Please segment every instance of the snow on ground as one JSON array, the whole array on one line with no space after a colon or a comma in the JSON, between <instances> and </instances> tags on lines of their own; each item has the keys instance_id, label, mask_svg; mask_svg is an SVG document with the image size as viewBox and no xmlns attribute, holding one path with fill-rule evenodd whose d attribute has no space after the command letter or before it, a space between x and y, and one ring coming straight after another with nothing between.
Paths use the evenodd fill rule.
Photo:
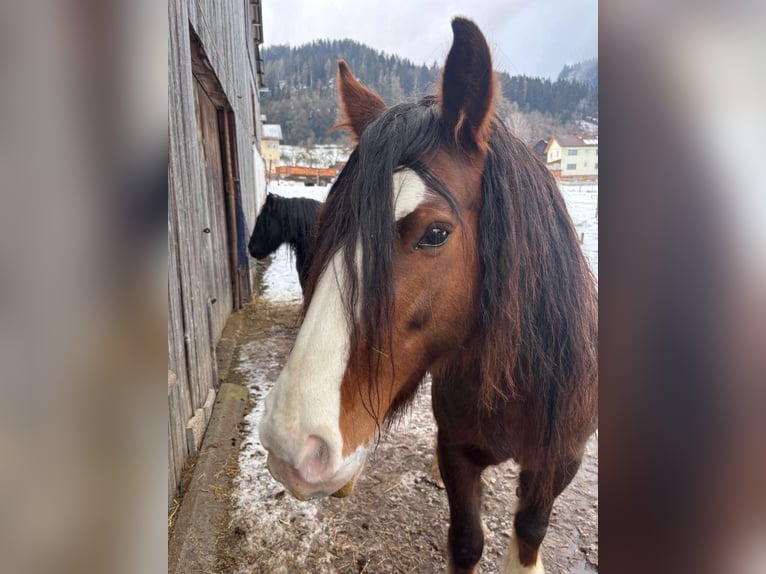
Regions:
<instances>
[{"instance_id":1,"label":"snow on ground","mask_svg":"<svg viewBox=\"0 0 766 574\"><path fill-rule=\"evenodd\" d=\"M280 161L282 165L295 165L313 167L330 167L341 161L346 162L352 150L347 147L336 145L319 145L309 148L298 146L283 145L280 149Z\"/></svg>"},{"instance_id":2,"label":"snow on ground","mask_svg":"<svg viewBox=\"0 0 766 574\"><path fill-rule=\"evenodd\" d=\"M299 302L302 298L302 291L298 279L294 257L288 245L282 245L274 255L270 265L264 275L264 287L262 296L272 301L293 302Z\"/></svg>"},{"instance_id":3,"label":"snow on ground","mask_svg":"<svg viewBox=\"0 0 766 574\"><path fill-rule=\"evenodd\" d=\"M583 251L594 275L598 279L598 219L597 215L598 197L598 182L593 183L559 183L559 187L565 200L569 212L576 229L578 237L584 237L582 245Z\"/></svg>"},{"instance_id":4,"label":"snow on ground","mask_svg":"<svg viewBox=\"0 0 766 574\"><path fill-rule=\"evenodd\" d=\"M268 184L267 192L284 197L304 197L314 199L320 201L324 201L330 189L330 185L311 186L307 186L300 182L286 181L273 181Z\"/></svg>"},{"instance_id":5,"label":"snow on ground","mask_svg":"<svg viewBox=\"0 0 766 574\"><path fill-rule=\"evenodd\" d=\"M239 509L238 517L247 527L249 545L253 548L268 548L270 555L270 564L268 571L277 574L292 574L297 566L306 572L316 567L316 563L310 566L305 564L305 557L312 555L316 561L316 555L321 549L330 547L326 524L317 518L317 505L299 501L285 494L284 487L272 478L266 466L266 453L259 441L257 430L264 411L264 399L271 385L263 386L264 382L275 381L284 360L284 354L290 347L290 342L283 335L271 338L257 340L242 346L240 360L236 367L238 373L246 377L254 406L245 419L248 430L239 458L240 473L235 479L234 499L235 507ZM290 544L284 544L286 529L294 529L294 536L290 536ZM243 574L253 571L249 566L238 571Z\"/></svg>"}]
</instances>

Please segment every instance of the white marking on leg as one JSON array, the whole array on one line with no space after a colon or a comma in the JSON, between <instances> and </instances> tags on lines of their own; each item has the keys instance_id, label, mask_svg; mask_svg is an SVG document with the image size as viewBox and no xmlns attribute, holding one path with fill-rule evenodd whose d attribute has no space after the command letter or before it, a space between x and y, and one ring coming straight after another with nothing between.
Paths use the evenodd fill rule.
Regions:
<instances>
[{"instance_id":1,"label":"white marking on leg","mask_svg":"<svg viewBox=\"0 0 766 574\"><path fill-rule=\"evenodd\" d=\"M546 574L542 562L542 546L538 551L537 561L533 566L529 567L521 564L519 557L518 541L515 532L511 538L508 550L503 565L502 574Z\"/></svg>"}]
</instances>

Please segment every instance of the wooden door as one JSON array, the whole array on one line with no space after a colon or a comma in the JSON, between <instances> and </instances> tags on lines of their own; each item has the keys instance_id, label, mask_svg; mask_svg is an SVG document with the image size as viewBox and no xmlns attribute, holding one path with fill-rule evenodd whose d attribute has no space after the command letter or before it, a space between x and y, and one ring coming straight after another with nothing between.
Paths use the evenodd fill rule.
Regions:
<instances>
[{"instance_id":1,"label":"wooden door","mask_svg":"<svg viewBox=\"0 0 766 574\"><path fill-rule=\"evenodd\" d=\"M206 285L211 321L211 335L214 343L218 341L226 321L233 308L233 299L231 259L231 247L229 243L230 223L227 218L223 156L219 125L219 111L200 83L195 78L195 104L198 128L197 132L202 168L202 188L203 196L199 204L202 209L204 252L204 258L206 270Z\"/></svg>"}]
</instances>

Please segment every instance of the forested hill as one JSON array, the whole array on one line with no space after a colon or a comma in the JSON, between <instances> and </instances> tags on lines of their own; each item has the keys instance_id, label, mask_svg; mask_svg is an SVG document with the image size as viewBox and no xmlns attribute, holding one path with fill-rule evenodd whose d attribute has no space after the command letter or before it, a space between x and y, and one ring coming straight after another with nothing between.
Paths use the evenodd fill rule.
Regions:
<instances>
[{"instance_id":1,"label":"forested hill","mask_svg":"<svg viewBox=\"0 0 766 574\"><path fill-rule=\"evenodd\" d=\"M329 131L338 122L338 108L335 82L338 58L343 58L360 81L378 92L389 105L408 99L416 99L428 93L435 93L440 76L440 67L435 63L430 66L418 65L394 55L384 54L352 40L320 40L297 47L278 45L263 49L265 74L264 82L268 91L262 94L261 105L268 122L282 124L285 144L308 145L341 141L346 137L342 131ZM513 111L538 112L566 122L597 115L597 86L562 79L556 81L499 73L504 99L499 108L501 115Z\"/></svg>"},{"instance_id":2,"label":"forested hill","mask_svg":"<svg viewBox=\"0 0 766 574\"><path fill-rule=\"evenodd\" d=\"M574 80L594 85L598 85L598 63L597 59L591 59L570 65L565 65L559 75L559 80Z\"/></svg>"}]
</instances>

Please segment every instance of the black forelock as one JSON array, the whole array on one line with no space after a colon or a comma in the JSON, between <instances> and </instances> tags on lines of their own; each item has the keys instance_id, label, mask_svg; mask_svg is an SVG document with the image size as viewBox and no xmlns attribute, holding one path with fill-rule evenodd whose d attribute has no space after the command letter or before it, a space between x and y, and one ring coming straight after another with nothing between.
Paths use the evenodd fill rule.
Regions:
<instances>
[{"instance_id":1,"label":"black forelock","mask_svg":"<svg viewBox=\"0 0 766 574\"><path fill-rule=\"evenodd\" d=\"M393 361L391 330L394 302L392 259L396 232L394 210L393 175L398 169L409 168L417 172L435 192L446 196L446 190L421 160L444 143L436 98L428 97L416 103L403 103L388 109L366 127L356 147L329 194L321 219L305 304L307 310L314 286L334 255L342 250L348 291L345 295L346 312L351 334L351 348L356 349L359 342L363 340L364 346L377 352L369 353L377 359L369 366L370 396L365 398L365 404L373 411L378 410L380 385L374 384L381 360ZM361 250L361 269L356 268L356 248ZM448 202L455 209L454 199L447 197ZM352 356L351 365L361 369Z\"/></svg>"}]
</instances>

